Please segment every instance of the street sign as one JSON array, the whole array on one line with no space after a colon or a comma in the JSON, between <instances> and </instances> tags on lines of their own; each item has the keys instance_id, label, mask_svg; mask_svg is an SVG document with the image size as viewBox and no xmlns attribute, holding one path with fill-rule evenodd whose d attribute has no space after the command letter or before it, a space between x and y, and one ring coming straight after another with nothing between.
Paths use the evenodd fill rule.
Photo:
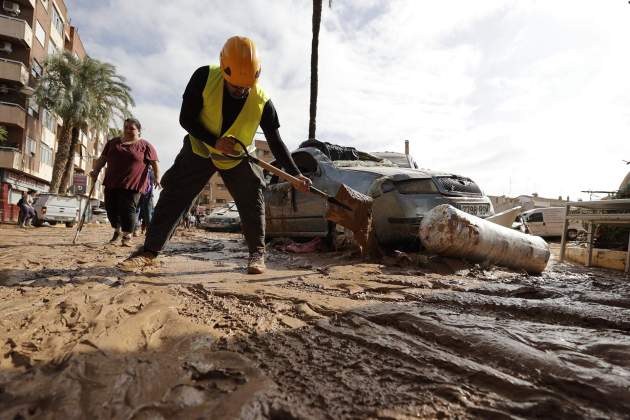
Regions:
<instances>
[{"instance_id":1,"label":"street sign","mask_svg":"<svg viewBox=\"0 0 630 420\"><path fill-rule=\"evenodd\" d=\"M83 174L74 174L73 179L73 190L75 194L85 194L87 190L87 176Z\"/></svg>"}]
</instances>

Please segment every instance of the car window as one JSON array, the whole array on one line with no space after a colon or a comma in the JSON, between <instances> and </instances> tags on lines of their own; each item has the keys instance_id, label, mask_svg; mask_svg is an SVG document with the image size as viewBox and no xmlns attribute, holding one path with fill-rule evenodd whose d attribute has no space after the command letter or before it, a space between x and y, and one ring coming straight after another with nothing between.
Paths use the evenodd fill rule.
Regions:
<instances>
[{"instance_id":1,"label":"car window","mask_svg":"<svg viewBox=\"0 0 630 420\"><path fill-rule=\"evenodd\" d=\"M531 214L527 216L527 221L530 222L543 222L543 215L541 212L537 212L535 213L531 213Z\"/></svg>"},{"instance_id":2,"label":"car window","mask_svg":"<svg viewBox=\"0 0 630 420\"><path fill-rule=\"evenodd\" d=\"M318 168L318 163L314 157L308 153L304 152L295 152L292 156L298 168L303 174L307 175L316 173Z\"/></svg>"}]
</instances>

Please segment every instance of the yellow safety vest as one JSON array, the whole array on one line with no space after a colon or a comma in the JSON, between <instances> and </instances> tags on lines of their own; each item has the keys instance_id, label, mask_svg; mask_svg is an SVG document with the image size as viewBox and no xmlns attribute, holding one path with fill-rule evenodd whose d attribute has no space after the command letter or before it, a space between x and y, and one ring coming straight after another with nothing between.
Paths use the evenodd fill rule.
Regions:
<instances>
[{"instance_id":1,"label":"yellow safety vest","mask_svg":"<svg viewBox=\"0 0 630 420\"><path fill-rule=\"evenodd\" d=\"M224 80L219 66L211 65L209 69L209 75L203 93L203 107L198 117L205 128L218 138L226 136L233 136L242 142L251 153L255 147L253 143L254 137L262 116L263 110L268 98L264 91L257 84L251 89L243 107L232 125L222 134L221 130L223 121L222 108L223 102ZM225 170L230 169L238 165L241 161L223 157L221 152L189 134L192 149L195 154L205 158L211 158L215 166L219 169ZM234 149L242 153L242 148L237 144Z\"/></svg>"}]
</instances>

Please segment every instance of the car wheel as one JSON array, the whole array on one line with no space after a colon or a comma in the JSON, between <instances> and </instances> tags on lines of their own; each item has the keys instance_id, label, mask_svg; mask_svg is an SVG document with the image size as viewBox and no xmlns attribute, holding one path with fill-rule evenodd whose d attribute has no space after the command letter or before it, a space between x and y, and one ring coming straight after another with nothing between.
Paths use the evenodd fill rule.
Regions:
<instances>
[{"instance_id":1,"label":"car wheel","mask_svg":"<svg viewBox=\"0 0 630 420\"><path fill-rule=\"evenodd\" d=\"M567 231L567 239L573 241L576 239L577 239L578 234L577 230L573 229L571 229Z\"/></svg>"},{"instance_id":2,"label":"car wheel","mask_svg":"<svg viewBox=\"0 0 630 420\"><path fill-rule=\"evenodd\" d=\"M67 222L66 221L65 226L69 228L73 228L75 226L75 222Z\"/></svg>"},{"instance_id":3,"label":"car wheel","mask_svg":"<svg viewBox=\"0 0 630 420\"><path fill-rule=\"evenodd\" d=\"M55 226L57 223L57 221L50 221L48 222L51 226Z\"/></svg>"}]
</instances>

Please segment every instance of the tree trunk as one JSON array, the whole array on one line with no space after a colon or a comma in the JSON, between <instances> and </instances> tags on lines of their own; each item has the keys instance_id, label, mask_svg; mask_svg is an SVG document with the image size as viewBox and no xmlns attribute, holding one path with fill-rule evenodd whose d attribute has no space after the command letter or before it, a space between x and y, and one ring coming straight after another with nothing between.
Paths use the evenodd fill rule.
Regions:
<instances>
[{"instance_id":1,"label":"tree trunk","mask_svg":"<svg viewBox=\"0 0 630 420\"><path fill-rule=\"evenodd\" d=\"M66 193L68 190L71 184L74 166L74 159L76 148L79 142L79 137L80 131L78 127L73 127L71 131L71 136L70 147L68 153L68 157L60 184L60 193Z\"/></svg>"},{"instance_id":2,"label":"tree trunk","mask_svg":"<svg viewBox=\"0 0 630 420\"><path fill-rule=\"evenodd\" d=\"M58 137L58 141L57 150L55 154L55 159L53 165L52 178L50 184L50 193L58 193L67 162L71 140L70 136L71 132L71 128L68 122L64 121L61 133Z\"/></svg>"},{"instance_id":3,"label":"tree trunk","mask_svg":"<svg viewBox=\"0 0 630 420\"><path fill-rule=\"evenodd\" d=\"M321 22L322 4L322 0L313 0L312 31L311 69L310 100L309 138L310 139L316 139L316 120L317 106L318 84L318 50L320 26Z\"/></svg>"}]
</instances>

